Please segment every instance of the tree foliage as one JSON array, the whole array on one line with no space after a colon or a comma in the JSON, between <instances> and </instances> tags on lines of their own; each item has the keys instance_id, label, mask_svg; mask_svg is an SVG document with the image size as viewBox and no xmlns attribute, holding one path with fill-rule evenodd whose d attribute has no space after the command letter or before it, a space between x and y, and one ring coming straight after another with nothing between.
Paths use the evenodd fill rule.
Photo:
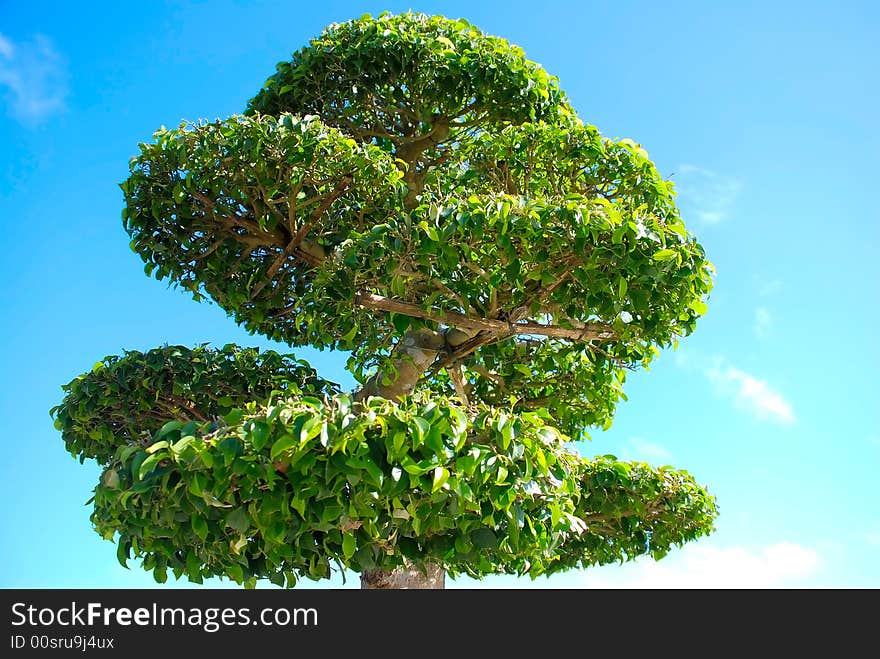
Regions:
<instances>
[{"instance_id":1,"label":"tree foliage","mask_svg":"<svg viewBox=\"0 0 880 659\"><path fill-rule=\"evenodd\" d=\"M153 432L117 445L95 491L94 527L108 539L120 534L119 556L124 565L131 552L144 557L144 564L162 582L168 568L195 581L220 574L245 583L261 577L292 586L299 577L326 578L335 564L357 570L398 567L404 559L440 561L450 572L482 576L498 572L544 574L575 567L619 561L652 549L657 554L700 534L713 515L713 502L681 471L620 462L610 456L585 461L569 450L548 413L511 414L498 407L478 406L468 409L440 396L414 396L399 404L378 397L356 406L349 395L324 397L301 395L304 379L314 387L314 375L282 368L273 399L262 405L250 401L239 408L206 392L199 415L229 410L210 421L171 420ZM116 417L120 405L136 408L155 396L154 381L137 390L96 397L128 362L136 369L158 357L180 358L182 349L170 348L143 356L136 354L80 377L70 386L69 405L58 412L72 450L89 457L106 456L104 419ZM97 429L98 441L80 442L86 428ZM203 349L196 352L209 362L219 356L226 366L233 362ZM150 427L155 415L143 408L143 427ZM232 374L247 377L250 364Z\"/></svg>"},{"instance_id":2,"label":"tree foliage","mask_svg":"<svg viewBox=\"0 0 880 659\"><path fill-rule=\"evenodd\" d=\"M227 346L224 350L167 348L109 359L68 385L64 402L52 411L70 452L107 466L95 495L94 525L108 539L118 534L121 558L134 551L161 580L167 568L194 580L222 574L244 584L263 577L291 586L298 577L325 578L334 563L360 572L434 561L453 574L546 573L666 551L712 530L715 502L687 473L602 457L588 462L566 447L566 440L587 438L590 427L609 427L627 374L693 331L711 287L712 265L677 213L672 183L662 178L644 150L631 140L611 140L578 119L555 79L505 40L485 35L465 21L408 13L336 24L280 65L240 116L160 130L132 161L122 220L148 273L215 301L248 330L290 345L349 350L349 368L364 388L352 399L292 357ZM413 376L412 345L428 357L403 390L389 388Z\"/></svg>"}]
</instances>

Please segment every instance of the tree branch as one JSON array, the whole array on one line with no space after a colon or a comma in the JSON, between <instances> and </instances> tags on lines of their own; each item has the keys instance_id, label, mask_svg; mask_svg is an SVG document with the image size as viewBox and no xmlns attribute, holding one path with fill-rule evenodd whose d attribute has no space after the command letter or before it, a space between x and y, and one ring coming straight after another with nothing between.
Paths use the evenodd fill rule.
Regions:
<instances>
[{"instance_id":1,"label":"tree branch","mask_svg":"<svg viewBox=\"0 0 880 659\"><path fill-rule=\"evenodd\" d=\"M330 207L335 200L351 185L353 178L351 174L347 174L341 179L332 190L328 193L319 207L313 211L307 221L303 223L291 240L286 249L287 253L292 253L301 244L308 232L320 218Z\"/></svg>"},{"instance_id":2,"label":"tree branch","mask_svg":"<svg viewBox=\"0 0 880 659\"><path fill-rule=\"evenodd\" d=\"M469 406L470 405L467 393L467 389L462 376L462 373L458 364L454 364L446 369L458 397L465 406Z\"/></svg>"},{"instance_id":3,"label":"tree branch","mask_svg":"<svg viewBox=\"0 0 880 659\"><path fill-rule=\"evenodd\" d=\"M355 394L355 400L364 400L371 396L378 396L391 400L405 396L411 392L423 374L446 344L445 340L440 333L423 328L415 331L408 331L397 343L392 351L393 375L380 371L374 374Z\"/></svg>"},{"instance_id":4,"label":"tree branch","mask_svg":"<svg viewBox=\"0 0 880 659\"><path fill-rule=\"evenodd\" d=\"M321 262L299 248L308 232L339 196L346 190L353 180L352 175L345 175L337 184L331 192L327 194L320 206L312 212L308 219L302 224L282 251L269 267L264 278L255 286L251 294L251 299L255 298L273 279L289 255L295 255L310 265L316 266Z\"/></svg>"},{"instance_id":5,"label":"tree branch","mask_svg":"<svg viewBox=\"0 0 880 659\"><path fill-rule=\"evenodd\" d=\"M525 322L506 322L501 320L472 317L457 312L438 310L426 310L416 304L409 303L369 293L360 292L355 295L354 303L358 306L425 319L449 326L471 331L486 331L496 335L506 336L517 335L537 335L576 341L606 340L615 338L614 332L608 325L601 323L585 323L582 328L566 328L529 321Z\"/></svg>"},{"instance_id":6,"label":"tree branch","mask_svg":"<svg viewBox=\"0 0 880 659\"><path fill-rule=\"evenodd\" d=\"M502 392L507 393L507 388L502 377L497 374L491 372L480 364L469 364L467 368L484 377L494 382L495 384Z\"/></svg>"}]
</instances>

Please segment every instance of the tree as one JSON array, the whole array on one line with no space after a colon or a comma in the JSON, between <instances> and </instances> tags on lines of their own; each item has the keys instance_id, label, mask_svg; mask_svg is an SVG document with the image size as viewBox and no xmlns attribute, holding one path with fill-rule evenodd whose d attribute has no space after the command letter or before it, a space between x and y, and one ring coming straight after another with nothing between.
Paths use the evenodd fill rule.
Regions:
<instances>
[{"instance_id":1,"label":"tree","mask_svg":"<svg viewBox=\"0 0 880 659\"><path fill-rule=\"evenodd\" d=\"M712 284L712 268L675 209L673 185L661 177L641 146L629 140L613 141L579 120L554 78L510 44L461 21L410 13L336 23L278 68L240 116L160 130L131 162L122 219L147 273L214 301L249 330L287 344L350 351L348 366L361 386L346 394L292 356L249 349L169 346L107 358L66 386L66 397L52 412L70 453L106 467L94 493L93 525L104 538L116 539L121 563L136 555L161 583L169 570L196 582L218 574L250 587L260 578L291 587L300 577L326 578L334 566L360 572L363 587L442 587L445 574L544 574L665 552L712 530L716 502L687 472L604 456L585 460L569 443L610 424L626 375L693 330Z\"/></svg>"}]
</instances>

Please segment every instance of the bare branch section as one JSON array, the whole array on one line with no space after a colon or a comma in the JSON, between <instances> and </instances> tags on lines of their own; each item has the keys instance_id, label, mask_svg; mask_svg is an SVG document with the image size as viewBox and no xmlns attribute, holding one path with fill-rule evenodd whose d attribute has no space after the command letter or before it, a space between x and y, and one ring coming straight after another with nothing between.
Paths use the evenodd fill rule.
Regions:
<instances>
[{"instance_id":1,"label":"bare branch section","mask_svg":"<svg viewBox=\"0 0 880 659\"><path fill-rule=\"evenodd\" d=\"M346 175L337 184L318 207L313 211L308 219L302 225L293 236L290 241L269 267L263 280L256 285L251 294L251 298L255 298L273 279L289 256L295 254L314 267L315 263L303 258L300 248L309 231L332 204L351 184L354 178L350 175Z\"/></svg>"},{"instance_id":2,"label":"bare branch section","mask_svg":"<svg viewBox=\"0 0 880 659\"><path fill-rule=\"evenodd\" d=\"M474 332L485 331L504 336L517 335L534 335L578 341L605 340L613 340L615 335L611 327L602 323L586 323L581 328L568 328L529 321L523 322L508 322L501 320L474 317L456 312L432 309L426 310L415 304L400 301L374 294L360 292L355 295L354 303L359 306L423 319Z\"/></svg>"},{"instance_id":3,"label":"bare branch section","mask_svg":"<svg viewBox=\"0 0 880 659\"><path fill-rule=\"evenodd\" d=\"M238 227L245 229L249 235L245 236L233 231L228 232L229 237L239 242L249 244L253 247L279 247L283 250L279 258L278 266L273 266L277 270L282 265L285 258L290 254L312 267L319 267L325 259L321 245L314 244L302 237L296 242L292 239L286 241L284 233L280 230L267 230L260 227L256 220L228 211L221 210L216 201L199 192L195 191L191 195L203 203L207 211L227 229ZM199 256L200 259L206 257L206 253Z\"/></svg>"},{"instance_id":4,"label":"bare branch section","mask_svg":"<svg viewBox=\"0 0 880 659\"><path fill-rule=\"evenodd\" d=\"M351 185L353 178L350 174L343 177L326 197L323 201L311 214L307 221L302 224L287 247L287 252L292 253L301 244L310 230L330 207L335 200Z\"/></svg>"},{"instance_id":5,"label":"bare branch section","mask_svg":"<svg viewBox=\"0 0 880 659\"><path fill-rule=\"evenodd\" d=\"M465 406L469 406L470 404L466 385L463 378L459 364L456 364L446 369L458 397Z\"/></svg>"}]
</instances>

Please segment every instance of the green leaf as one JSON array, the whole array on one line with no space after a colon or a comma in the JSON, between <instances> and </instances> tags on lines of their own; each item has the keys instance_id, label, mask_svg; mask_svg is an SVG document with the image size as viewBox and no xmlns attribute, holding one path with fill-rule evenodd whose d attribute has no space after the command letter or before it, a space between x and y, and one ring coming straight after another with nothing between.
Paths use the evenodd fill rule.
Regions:
<instances>
[{"instance_id":1,"label":"green leaf","mask_svg":"<svg viewBox=\"0 0 880 659\"><path fill-rule=\"evenodd\" d=\"M279 456L297 445L299 440L292 435L288 434L283 436L275 442L273 444L270 451L270 457L273 461Z\"/></svg>"},{"instance_id":2,"label":"green leaf","mask_svg":"<svg viewBox=\"0 0 880 659\"><path fill-rule=\"evenodd\" d=\"M431 423L419 415L412 418L412 425L411 427L414 432L416 439L416 446L421 446L424 442L425 438L430 431L431 427Z\"/></svg>"},{"instance_id":3,"label":"green leaf","mask_svg":"<svg viewBox=\"0 0 880 659\"><path fill-rule=\"evenodd\" d=\"M188 436L183 437L178 441L171 447L172 452L176 455L180 455L191 443L195 441L195 437L191 435L186 435Z\"/></svg>"},{"instance_id":4,"label":"green leaf","mask_svg":"<svg viewBox=\"0 0 880 659\"><path fill-rule=\"evenodd\" d=\"M412 317L404 314L391 313L391 320L393 325L399 334L402 335L408 330L412 322Z\"/></svg>"},{"instance_id":5,"label":"green leaf","mask_svg":"<svg viewBox=\"0 0 880 659\"><path fill-rule=\"evenodd\" d=\"M243 568L239 565L234 563L227 566L226 571L228 576L234 581L239 584L243 583L244 579L244 575Z\"/></svg>"},{"instance_id":6,"label":"green leaf","mask_svg":"<svg viewBox=\"0 0 880 659\"><path fill-rule=\"evenodd\" d=\"M207 537L209 530L207 521L201 516L197 514L193 514L190 518L191 526L194 532L203 542Z\"/></svg>"},{"instance_id":7,"label":"green leaf","mask_svg":"<svg viewBox=\"0 0 880 659\"><path fill-rule=\"evenodd\" d=\"M651 553L654 560L658 561L664 558L668 553L667 549L656 548Z\"/></svg>"},{"instance_id":8,"label":"green leaf","mask_svg":"<svg viewBox=\"0 0 880 659\"><path fill-rule=\"evenodd\" d=\"M433 242L439 242L440 240L436 227L430 225L426 222L422 221L420 225L428 236Z\"/></svg>"},{"instance_id":9,"label":"green leaf","mask_svg":"<svg viewBox=\"0 0 880 659\"><path fill-rule=\"evenodd\" d=\"M138 479L142 480L149 474L153 472L156 467L166 456L159 454L154 454L148 456L140 465L138 469Z\"/></svg>"},{"instance_id":10,"label":"green leaf","mask_svg":"<svg viewBox=\"0 0 880 659\"><path fill-rule=\"evenodd\" d=\"M421 461L417 463L410 457L408 455L401 458L401 465L406 472L413 475L419 476L428 472L431 468L429 461Z\"/></svg>"},{"instance_id":11,"label":"green leaf","mask_svg":"<svg viewBox=\"0 0 880 659\"><path fill-rule=\"evenodd\" d=\"M690 307L693 311L699 315L704 315L707 311L708 308L706 303L701 300L695 300L691 302Z\"/></svg>"},{"instance_id":12,"label":"green leaf","mask_svg":"<svg viewBox=\"0 0 880 659\"><path fill-rule=\"evenodd\" d=\"M195 553L191 549L187 554L186 558L187 572L190 577L196 577L200 575L201 569L201 563Z\"/></svg>"},{"instance_id":13,"label":"green leaf","mask_svg":"<svg viewBox=\"0 0 880 659\"><path fill-rule=\"evenodd\" d=\"M151 445L146 448L146 452L149 454L155 453L161 450L167 449L169 446L169 441L162 440Z\"/></svg>"},{"instance_id":14,"label":"green leaf","mask_svg":"<svg viewBox=\"0 0 880 659\"><path fill-rule=\"evenodd\" d=\"M155 436L154 439L158 440L162 438L168 434L183 427L185 422L177 420L173 420L168 422L164 424Z\"/></svg>"},{"instance_id":15,"label":"green leaf","mask_svg":"<svg viewBox=\"0 0 880 659\"><path fill-rule=\"evenodd\" d=\"M301 445L318 436L321 432L324 421L322 417L318 416L313 416L306 420L300 432L300 437L299 441Z\"/></svg>"},{"instance_id":16,"label":"green leaf","mask_svg":"<svg viewBox=\"0 0 880 659\"><path fill-rule=\"evenodd\" d=\"M262 450L268 441L270 434L270 428L268 424L262 421L254 421L251 432L251 439L255 450Z\"/></svg>"},{"instance_id":17,"label":"green leaf","mask_svg":"<svg viewBox=\"0 0 880 659\"><path fill-rule=\"evenodd\" d=\"M444 467L436 467L433 474L432 493L436 492L441 489L448 480L450 476L450 473L448 469Z\"/></svg>"},{"instance_id":18,"label":"green leaf","mask_svg":"<svg viewBox=\"0 0 880 659\"><path fill-rule=\"evenodd\" d=\"M471 539L476 546L482 549L489 549L497 546L497 536L491 529L485 528L479 528L471 534Z\"/></svg>"},{"instance_id":19,"label":"green leaf","mask_svg":"<svg viewBox=\"0 0 880 659\"><path fill-rule=\"evenodd\" d=\"M451 40L444 36L439 36L436 40L444 45L451 50L455 50L455 46Z\"/></svg>"},{"instance_id":20,"label":"green leaf","mask_svg":"<svg viewBox=\"0 0 880 659\"><path fill-rule=\"evenodd\" d=\"M354 554L356 550L356 539L353 534L347 532L343 534L343 539L342 544L343 554L346 559L350 559Z\"/></svg>"},{"instance_id":21,"label":"green leaf","mask_svg":"<svg viewBox=\"0 0 880 659\"><path fill-rule=\"evenodd\" d=\"M251 521L247 512L243 507L238 507L226 515L226 524L242 534L250 528Z\"/></svg>"},{"instance_id":22,"label":"green leaf","mask_svg":"<svg viewBox=\"0 0 880 659\"><path fill-rule=\"evenodd\" d=\"M676 258L678 254L675 250L669 249L663 249L656 252L652 255L652 259L659 262L668 261Z\"/></svg>"},{"instance_id":23,"label":"green leaf","mask_svg":"<svg viewBox=\"0 0 880 659\"><path fill-rule=\"evenodd\" d=\"M240 409L232 409L226 414L222 416L224 422L228 425L235 425L241 422L244 412Z\"/></svg>"},{"instance_id":24,"label":"green leaf","mask_svg":"<svg viewBox=\"0 0 880 659\"><path fill-rule=\"evenodd\" d=\"M130 557L131 541L120 537L117 547L117 560L124 568L128 569L127 561Z\"/></svg>"}]
</instances>

